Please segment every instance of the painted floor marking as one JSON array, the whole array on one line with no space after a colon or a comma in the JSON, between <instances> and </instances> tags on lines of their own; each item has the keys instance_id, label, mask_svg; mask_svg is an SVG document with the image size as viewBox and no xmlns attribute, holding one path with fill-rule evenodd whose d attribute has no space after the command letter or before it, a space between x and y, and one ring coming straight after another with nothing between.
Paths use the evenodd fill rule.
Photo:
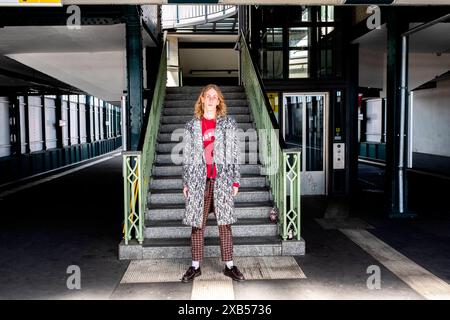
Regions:
<instances>
[{"instance_id":1,"label":"painted floor marking","mask_svg":"<svg viewBox=\"0 0 450 320\"><path fill-rule=\"evenodd\" d=\"M450 299L450 285L424 268L420 266L393 248L388 245L366 230L340 229L340 231L387 268L414 290L425 298L431 300L439 299L440 300L446 300Z\"/></svg>"}]
</instances>

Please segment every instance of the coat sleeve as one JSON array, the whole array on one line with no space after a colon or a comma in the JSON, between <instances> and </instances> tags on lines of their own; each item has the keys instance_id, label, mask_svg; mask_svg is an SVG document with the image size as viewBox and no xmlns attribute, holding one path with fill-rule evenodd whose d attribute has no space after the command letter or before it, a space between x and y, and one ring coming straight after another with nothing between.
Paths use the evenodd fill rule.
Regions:
<instances>
[{"instance_id":1,"label":"coat sleeve","mask_svg":"<svg viewBox=\"0 0 450 320\"><path fill-rule=\"evenodd\" d=\"M182 174L183 182L183 187L187 186L188 181L189 165L190 164L192 160L191 158L193 146L192 147L193 140L192 142L191 132L189 129L190 127L188 122L185 126L183 141L185 143L183 149L183 170Z\"/></svg>"},{"instance_id":2,"label":"coat sleeve","mask_svg":"<svg viewBox=\"0 0 450 320\"><path fill-rule=\"evenodd\" d=\"M239 138L239 134L237 128L237 124L236 122L233 118L231 122L232 132L232 141L233 167L233 184L239 186L240 184L240 151Z\"/></svg>"}]
</instances>

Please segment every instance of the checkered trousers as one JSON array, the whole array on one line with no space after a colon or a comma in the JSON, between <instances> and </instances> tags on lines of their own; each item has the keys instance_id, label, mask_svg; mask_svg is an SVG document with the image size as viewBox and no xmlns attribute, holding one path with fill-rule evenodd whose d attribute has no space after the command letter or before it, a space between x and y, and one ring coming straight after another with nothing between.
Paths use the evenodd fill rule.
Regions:
<instances>
[{"instance_id":1,"label":"checkered trousers","mask_svg":"<svg viewBox=\"0 0 450 320\"><path fill-rule=\"evenodd\" d=\"M204 232L207 220L210 212L215 212L214 199L214 180L207 180L206 185L204 199L204 207L202 228L192 227L191 239L192 261L203 261L204 241ZM219 230L220 242L221 255L222 261L231 261L233 258L233 251L232 234L231 225L218 225Z\"/></svg>"}]
</instances>

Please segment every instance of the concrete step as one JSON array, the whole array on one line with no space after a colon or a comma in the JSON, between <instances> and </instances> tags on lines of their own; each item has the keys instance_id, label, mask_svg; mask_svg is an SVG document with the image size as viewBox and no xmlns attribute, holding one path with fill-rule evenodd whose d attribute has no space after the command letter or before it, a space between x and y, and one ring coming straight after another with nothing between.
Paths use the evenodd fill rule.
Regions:
<instances>
[{"instance_id":1,"label":"concrete step","mask_svg":"<svg viewBox=\"0 0 450 320\"><path fill-rule=\"evenodd\" d=\"M166 100L164 103L164 107L167 108L178 108L189 107L193 109L194 108L194 104L193 103L189 104L185 101L181 100ZM247 100L245 99L230 99L226 101L227 108L228 107L247 106L248 104Z\"/></svg>"},{"instance_id":2,"label":"concrete step","mask_svg":"<svg viewBox=\"0 0 450 320\"><path fill-rule=\"evenodd\" d=\"M172 153L164 153L158 152L156 158L156 164L161 164L159 165L165 164L174 165L174 164L178 165L181 164L182 159L181 154L173 154L174 159L173 157L172 159ZM258 153L252 152L243 152L240 154L240 158L239 162L241 165L248 164L256 164L260 163ZM178 162L173 162L175 161L180 161Z\"/></svg>"},{"instance_id":3,"label":"concrete step","mask_svg":"<svg viewBox=\"0 0 450 320\"><path fill-rule=\"evenodd\" d=\"M192 102L192 106L195 103L199 96L200 92L200 89L198 92L194 93L171 93L167 94L165 99L168 100L183 100L187 102ZM227 92L223 93L225 100L226 101L230 99L246 99L246 93L244 92Z\"/></svg>"},{"instance_id":4,"label":"concrete step","mask_svg":"<svg viewBox=\"0 0 450 320\"><path fill-rule=\"evenodd\" d=\"M183 129L184 129L185 123L170 124L166 124L162 123L160 126L160 133L171 133L176 130ZM249 122L237 122L237 127L245 131L251 128L255 128L254 127L253 123Z\"/></svg>"},{"instance_id":5,"label":"concrete step","mask_svg":"<svg viewBox=\"0 0 450 320\"><path fill-rule=\"evenodd\" d=\"M163 124L180 124L178 123L184 124L193 118L193 116L191 115L171 115L169 116L167 115L162 117L161 122ZM236 121L237 122L248 122L252 121L250 115L251 114L241 115L243 114L239 115L232 116Z\"/></svg>"},{"instance_id":6,"label":"concrete step","mask_svg":"<svg viewBox=\"0 0 450 320\"><path fill-rule=\"evenodd\" d=\"M181 147L181 142L159 142L157 146L157 152L165 153L169 153L173 151L177 152ZM250 151L254 152L258 152L258 145L257 141L253 140L254 141L242 141L239 143L240 151L243 152Z\"/></svg>"},{"instance_id":7,"label":"concrete step","mask_svg":"<svg viewBox=\"0 0 450 320\"><path fill-rule=\"evenodd\" d=\"M180 176L181 178L182 172L182 166L180 165L158 165L158 164L153 167L153 175L156 176ZM249 174L256 175L260 175L261 173L261 166L258 164L244 164L240 166L240 169L241 175Z\"/></svg>"},{"instance_id":8,"label":"concrete step","mask_svg":"<svg viewBox=\"0 0 450 320\"><path fill-rule=\"evenodd\" d=\"M181 189L151 189L148 196L149 206L161 204L185 204L185 199ZM263 202L272 201L271 196L268 188L266 187L252 188L254 187L240 187L238 193L234 199L235 203L240 202Z\"/></svg>"},{"instance_id":9,"label":"concrete step","mask_svg":"<svg viewBox=\"0 0 450 320\"><path fill-rule=\"evenodd\" d=\"M150 259L157 258L191 258L191 252L190 237L183 239L164 238L162 239L145 239L142 247L142 251L141 255L132 258ZM233 239L233 256L278 256L282 255L282 242L278 236L270 237L237 237ZM211 238L205 237L204 245L204 257L220 257L220 247L219 238ZM126 257L126 251L125 254L121 255L120 259L130 259L130 257Z\"/></svg>"},{"instance_id":10,"label":"concrete step","mask_svg":"<svg viewBox=\"0 0 450 320\"><path fill-rule=\"evenodd\" d=\"M185 203L181 204L167 204L153 205L147 209L145 217L146 220L177 220L181 221L183 217L185 209ZM255 218L268 219L269 213L273 206L273 202L241 202L235 204L235 216L239 219L251 218Z\"/></svg>"},{"instance_id":11,"label":"concrete step","mask_svg":"<svg viewBox=\"0 0 450 320\"><path fill-rule=\"evenodd\" d=\"M182 107L163 108L163 117L167 116L178 115L182 116L187 115L191 116L191 118L192 118L194 114L194 110L193 105L186 103L187 104L183 107ZM242 106L238 107L227 107L227 114L230 116L234 117L235 115L242 114L249 114L250 110L248 106Z\"/></svg>"},{"instance_id":12,"label":"concrete step","mask_svg":"<svg viewBox=\"0 0 450 320\"><path fill-rule=\"evenodd\" d=\"M177 176L155 176L151 178L150 184L150 188L155 189L179 189L183 188L181 175ZM266 180L264 176L259 176L251 175L253 176L245 175L241 175L240 187L266 187Z\"/></svg>"},{"instance_id":13,"label":"concrete step","mask_svg":"<svg viewBox=\"0 0 450 320\"><path fill-rule=\"evenodd\" d=\"M178 220L162 220L160 221L145 221L144 237L147 239L172 238L190 238L192 227L184 225ZM252 218L250 219L240 219L232 226L233 239L237 237L277 236L277 223L269 223L268 219L258 219ZM219 233L217 223L214 217L209 217L205 230L205 237L219 237Z\"/></svg>"},{"instance_id":14,"label":"concrete step","mask_svg":"<svg viewBox=\"0 0 450 320\"><path fill-rule=\"evenodd\" d=\"M166 89L166 93L169 94L175 93L176 94L181 94L179 93L186 94L195 94L199 95L204 87L205 86L185 86L181 87L167 87ZM225 94L226 93L234 93L245 92L244 87L242 86L220 86L220 90Z\"/></svg>"}]
</instances>

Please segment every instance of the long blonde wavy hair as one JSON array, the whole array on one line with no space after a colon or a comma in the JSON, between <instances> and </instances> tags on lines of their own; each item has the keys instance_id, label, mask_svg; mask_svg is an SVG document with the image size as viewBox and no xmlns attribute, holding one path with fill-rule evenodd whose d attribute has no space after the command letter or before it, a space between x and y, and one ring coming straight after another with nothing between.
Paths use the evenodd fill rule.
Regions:
<instances>
[{"instance_id":1,"label":"long blonde wavy hair","mask_svg":"<svg viewBox=\"0 0 450 320\"><path fill-rule=\"evenodd\" d=\"M206 98L204 95L208 90L213 89L216 91L218 96L219 102L218 106L216 108L216 117L219 116L224 117L227 113L227 108L224 97L221 90L220 89L217 85L213 84L207 84L202 90L195 104L194 116L198 119L200 119L204 114L204 107L201 98Z\"/></svg>"}]
</instances>

